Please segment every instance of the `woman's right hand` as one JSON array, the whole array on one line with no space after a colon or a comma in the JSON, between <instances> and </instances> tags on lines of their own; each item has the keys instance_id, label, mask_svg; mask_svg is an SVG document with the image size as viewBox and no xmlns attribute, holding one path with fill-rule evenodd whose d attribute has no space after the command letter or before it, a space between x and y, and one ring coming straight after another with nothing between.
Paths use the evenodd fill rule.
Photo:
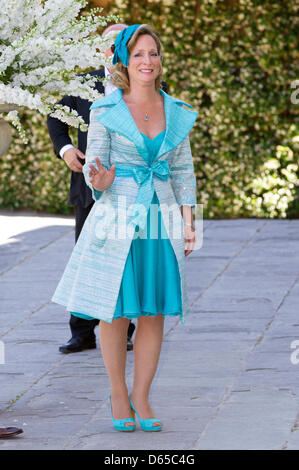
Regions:
<instances>
[{"instance_id":1,"label":"woman's right hand","mask_svg":"<svg viewBox=\"0 0 299 470\"><path fill-rule=\"evenodd\" d=\"M96 157L95 160L97 168L93 165L89 164L90 171L89 172L90 181L95 189L99 191L103 191L109 187L113 183L115 176L115 172L116 166L112 165L110 169L106 170L101 163L99 158Z\"/></svg>"}]
</instances>

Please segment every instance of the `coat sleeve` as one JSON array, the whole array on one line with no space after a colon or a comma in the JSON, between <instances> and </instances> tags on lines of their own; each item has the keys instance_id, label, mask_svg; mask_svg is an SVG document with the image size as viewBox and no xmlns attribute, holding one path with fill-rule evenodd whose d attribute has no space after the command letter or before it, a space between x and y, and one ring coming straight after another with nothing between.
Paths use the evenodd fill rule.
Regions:
<instances>
[{"instance_id":1,"label":"coat sleeve","mask_svg":"<svg viewBox=\"0 0 299 470\"><path fill-rule=\"evenodd\" d=\"M59 153L62 147L68 144L72 144L72 141L69 135L69 126L65 123L58 119L47 115L47 125L49 134L53 144L54 151L57 157L60 158ZM77 110L76 99L72 96L64 96L58 104L66 105L72 109Z\"/></svg>"},{"instance_id":2,"label":"coat sleeve","mask_svg":"<svg viewBox=\"0 0 299 470\"><path fill-rule=\"evenodd\" d=\"M190 144L189 135L175 148L173 158L171 162L170 169L171 183L175 196L177 202L179 206L188 205L195 208L197 203L196 188L196 177L194 171L194 167Z\"/></svg>"},{"instance_id":3,"label":"coat sleeve","mask_svg":"<svg viewBox=\"0 0 299 470\"><path fill-rule=\"evenodd\" d=\"M93 187L90 181L89 174L90 169L89 164L96 166L95 159L97 157L99 158L102 164L106 169L110 169L110 135L107 129L97 120L97 116L106 111L104 108L93 108L90 113L90 122L87 135L87 146L85 156L85 163L83 167L83 172L86 183L92 191L92 196L95 201L99 199L104 191L99 191L94 188Z\"/></svg>"}]
</instances>

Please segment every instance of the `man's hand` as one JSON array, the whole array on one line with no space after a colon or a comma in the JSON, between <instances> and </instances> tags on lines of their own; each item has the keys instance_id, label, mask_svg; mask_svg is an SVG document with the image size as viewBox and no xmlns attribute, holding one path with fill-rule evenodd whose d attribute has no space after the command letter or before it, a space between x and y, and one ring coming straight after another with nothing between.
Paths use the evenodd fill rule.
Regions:
<instances>
[{"instance_id":1,"label":"man's hand","mask_svg":"<svg viewBox=\"0 0 299 470\"><path fill-rule=\"evenodd\" d=\"M97 168L93 165L89 164L90 171L89 172L90 181L95 189L99 191L103 191L109 187L114 181L115 175L116 166L112 165L110 169L106 170L101 163L99 158L96 157L95 160Z\"/></svg>"},{"instance_id":2,"label":"man's hand","mask_svg":"<svg viewBox=\"0 0 299 470\"><path fill-rule=\"evenodd\" d=\"M75 148L70 148L63 154L63 158L65 161L67 165L72 171L82 173L82 170L83 166L80 162L78 158L85 159L85 156L79 149Z\"/></svg>"}]
</instances>

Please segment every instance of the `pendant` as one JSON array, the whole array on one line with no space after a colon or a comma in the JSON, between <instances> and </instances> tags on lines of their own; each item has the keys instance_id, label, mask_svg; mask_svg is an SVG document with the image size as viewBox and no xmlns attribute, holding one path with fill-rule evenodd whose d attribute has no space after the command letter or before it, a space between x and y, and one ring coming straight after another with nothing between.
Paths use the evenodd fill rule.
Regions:
<instances>
[{"instance_id":1,"label":"pendant","mask_svg":"<svg viewBox=\"0 0 299 470\"><path fill-rule=\"evenodd\" d=\"M145 116L145 120L146 122L149 118L148 119L148 114L146 112Z\"/></svg>"}]
</instances>

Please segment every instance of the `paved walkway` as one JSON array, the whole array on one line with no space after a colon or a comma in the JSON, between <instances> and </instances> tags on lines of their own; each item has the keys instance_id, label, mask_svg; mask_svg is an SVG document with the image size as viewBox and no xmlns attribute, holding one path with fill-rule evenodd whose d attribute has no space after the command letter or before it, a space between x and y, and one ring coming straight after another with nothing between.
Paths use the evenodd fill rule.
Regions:
<instances>
[{"instance_id":1,"label":"paved walkway","mask_svg":"<svg viewBox=\"0 0 299 470\"><path fill-rule=\"evenodd\" d=\"M73 221L72 217L41 216L1 211L0 219L0 338L5 354L0 365L0 426L21 426L25 433L14 440L0 440L0 449L162 449L190 450L197 449L299 449L299 220L238 219L204 221L203 247L187 257L189 295L193 310L183 326L177 319L166 318L165 335L158 371L152 387L151 402L156 414L165 424L161 433L145 433L139 428L131 434L117 432L113 429L108 406L109 384L99 349L68 355L59 354L58 347L69 339L68 315L64 308L52 303L50 299L72 250L74 242ZM127 363L128 385L132 384L133 352L128 352ZM290 346L297 340L297 351Z\"/></svg>"}]
</instances>

